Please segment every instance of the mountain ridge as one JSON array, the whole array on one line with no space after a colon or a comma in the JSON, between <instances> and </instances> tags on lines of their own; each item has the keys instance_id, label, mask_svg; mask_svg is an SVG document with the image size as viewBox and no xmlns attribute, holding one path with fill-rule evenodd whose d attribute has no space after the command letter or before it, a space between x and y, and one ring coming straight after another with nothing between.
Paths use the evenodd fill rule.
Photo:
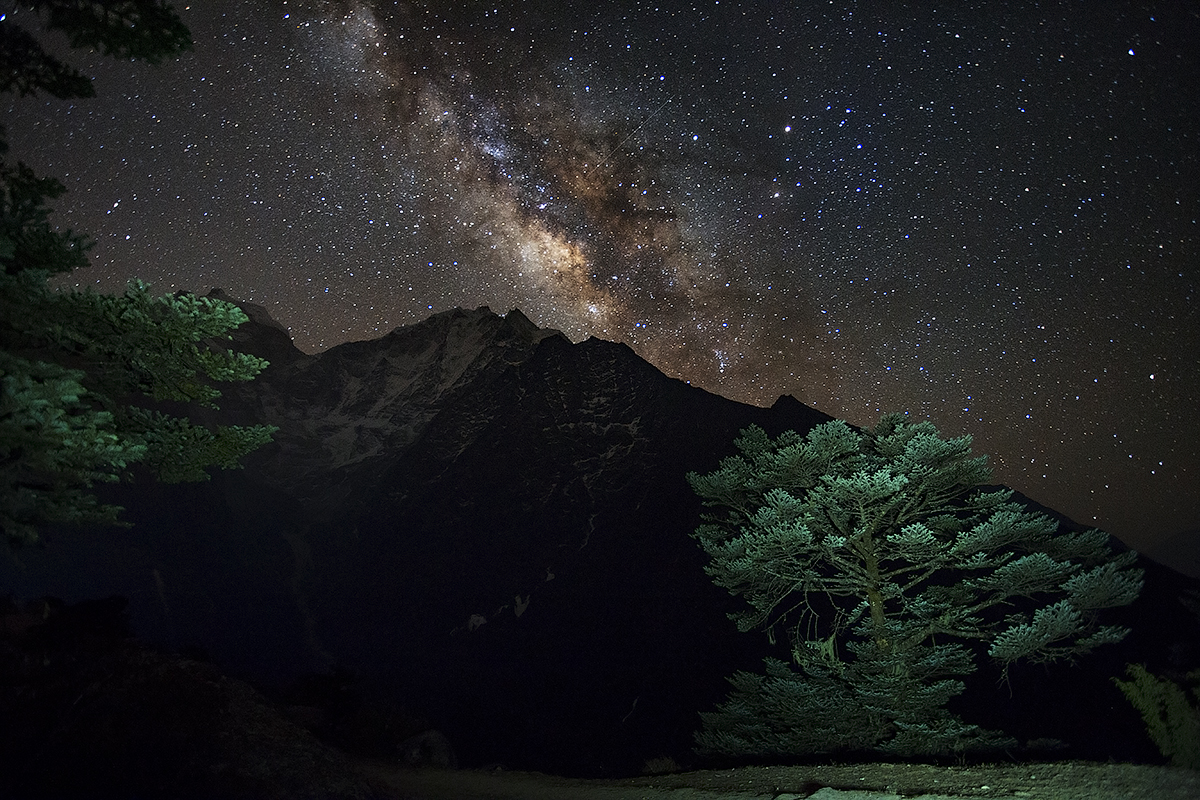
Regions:
<instances>
[{"instance_id":1,"label":"mountain ridge","mask_svg":"<svg viewBox=\"0 0 1200 800\"><path fill-rule=\"evenodd\" d=\"M21 597L56 595L69 600L125 595L136 635L169 647L199 648L230 673L275 688L319 674L352 675L367 707L414 709L449 736L463 762L590 776L636 773L646 760L668 755L688 762L698 714L725 698L727 676L740 669L758 670L771 648L763 635L740 634L727 616L739 603L707 578L703 553L691 537L702 510L684 475L715 470L741 430L754 423L774 436L787 429L806 431L831 418L785 395L767 409L738 403L668 377L623 345L592 338L573 344L558 332L539 329L518 311L450 310L371 340L304 355L263 308L241 303L250 320L233 333L236 347L275 360L255 381L227 386L213 422L279 425L275 441L245 458L245 470L218 472L208 484L116 486L105 490L136 525L129 531L59 529L47 532L45 548L3 565L0 578ZM1127 643L1098 652L1085 671L1010 670L1010 682L1030 700L1011 701L983 668L969 690L975 712L1022 737L1070 740L1074 757L1152 758L1139 717L1110 682L1130 659L1173 670L1199 653L1197 624L1187 622L1178 596L1197 585L1147 561L1148 587L1136 607L1114 610L1112 622L1135 628ZM1101 717L1077 711L1101 703Z\"/></svg>"},{"instance_id":2,"label":"mountain ridge","mask_svg":"<svg viewBox=\"0 0 1200 800\"><path fill-rule=\"evenodd\" d=\"M412 325L399 327L375 340L345 343L316 354L282 351L276 334L284 329L260 305L249 310L250 322L233 340L242 350L265 357L284 355L256 381L226 389L225 413L241 422L252 420L279 427L274 443L249 459L275 487L300 487L301 500L314 509L334 502L323 473L390 456L411 444L443 404L468 385L487 382L487 374L525 360L541 340L562 335L556 331L539 329L517 310L504 317L483 306L473 312L455 308ZM235 302L218 289L208 295ZM287 401L302 396L303 405Z\"/></svg>"}]
</instances>

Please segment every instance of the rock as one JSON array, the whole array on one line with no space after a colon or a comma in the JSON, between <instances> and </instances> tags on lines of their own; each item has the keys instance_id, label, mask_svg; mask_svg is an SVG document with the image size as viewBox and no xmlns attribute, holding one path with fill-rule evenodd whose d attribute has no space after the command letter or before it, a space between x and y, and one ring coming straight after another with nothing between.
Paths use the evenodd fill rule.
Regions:
<instances>
[{"instance_id":1,"label":"rock","mask_svg":"<svg viewBox=\"0 0 1200 800\"><path fill-rule=\"evenodd\" d=\"M433 767L443 769L458 769L457 758L448 738L438 730L428 730L404 740L398 747L398 753L401 763L407 766L424 767Z\"/></svg>"}]
</instances>

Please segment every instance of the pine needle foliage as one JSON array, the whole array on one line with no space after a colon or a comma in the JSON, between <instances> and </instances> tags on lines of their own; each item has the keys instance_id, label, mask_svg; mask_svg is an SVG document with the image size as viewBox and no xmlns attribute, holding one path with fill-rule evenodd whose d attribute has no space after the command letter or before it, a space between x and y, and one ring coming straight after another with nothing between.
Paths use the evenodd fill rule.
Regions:
<instances>
[{"instance_id":1,"label":"pine needle foliage","mask_svg":"<svg viewBox=\"0 0 1200 800\"><path fill-rule=\"evenodd\" d=\"M97 485L129 477L132 464L144 464L156 478L167 482L207 480L209 467L236 468L243 455L270 440L274 427L203 425L162 410L164 401L215 410L220 393L213 383L250 380L266 367L267 361L220 346L247 317L234 303L182 294L154 298L145 284L134 280L121 296L51 288L50 278L88 265L87 252L92 244L84 235L51 224L51 202L66 191L56 179L37 176L27 165L0 161L0 537L15 545L37 542L40 528L49 523L116 523L120 508L100 503L91 490ZM17 16L66 33L73 47L94 47L109 55L158 63L190 47L190 34L169 6L159 0L31 0L8 11L0 25L0 90L28 94L44 91L59 98L92 96L90 79L51 56L15 20ZM8 150L0 127L0 157Z\"/></svg>"},{"instance_id":2,"label":"pine needle foliage","mask_svg":"<svg viewBox=\"0 0 1200 800\"><path fill-rule=\"evenodd\" d=\"M768 659L765 675L737 673L729 699L715 712L701 713L705 728L696 736L702 754L793 758L838 751L875 752L901 756L941 756L993 749L1009 743L1003 736L959 720L945 705L965 689L961 678L975 670L975 651L986 652L1004 668L1018 660L1048 662L1069 659L1123 638L1128 630L1098 622L1099 610L1132 603L1143 585L1134 552L1113 556L1103 532L1059 533L1057 523L1012 501L1010 491L982 489L992 478L984 456L972 456L970 436L942 439L932 424L891 413L867 431L833 420L802 435L788 431L774 440L756 426L744 430L736 442L739 454L725 459L713 474L688 474L689 483L710 509L694 534L711 560L706 573L749 606L730 615L741 631L761 630L790 643L790 662Z\"/></svg>"},{"instance_id":3,"label":"pine needle foliage","mask_svg":"<svg viewBox=\"0 0 1200 800\"><path fill-rule=\"evenodd\" d=\"M241 457L270 440L274 427L203 425L156 408L165 400L215 409L220 393L214 382L250 380L268 365L264 359L215 346L247 318L234 303L188 295L152 297L147 286L135 280L122 295L52 289L47 282L49 270L21 269L0 273L0 446L0 529L11 545L37 542L39 528L50 523L115 523L119 509L99 503L90 491L97 483L112 483L130 475L129 468L139 462L162 482L208 480L208 467L237 468Z\"/></svg>"},{"instance_id":4,"label":"pine needle foliage","mask_svg":"<svg viewBox=\"0 0 1200 800\"><path fill-rule=\"evenodd\" d=\"M65 33L72 48L91 48L116 58L141 60L154 64L192 48L190 32L169 5L158 0L25 0L11 4L0 25L0 92L16 92L23 96L43 91L61 99L95 96L90 78L46 51L37 40L21 23L25 22Z\"/></svg>"},{"instance_id":5,"label":"pine needle foliage","mask_svg":"<svg viewBox=\"0 0 1200 800\"><path fill-rule=\"evenodd\" d=\"M1163 755L1174 766L1200 770L1200 670L1190 672L1185 677L1190 687L1190 698L1182 686L1171 679L1154 675L1142 664L1128 664L1127 669L1128 682L1113 677L1114 682L1134 707L1140 712L1150 737Z\"/></svg>"}]
</instances>

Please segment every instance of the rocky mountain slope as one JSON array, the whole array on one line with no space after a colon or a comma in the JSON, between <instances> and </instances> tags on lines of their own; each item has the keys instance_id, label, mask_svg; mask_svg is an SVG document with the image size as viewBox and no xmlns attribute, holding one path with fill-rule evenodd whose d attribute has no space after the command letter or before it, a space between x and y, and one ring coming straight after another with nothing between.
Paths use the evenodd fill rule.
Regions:
<instances>
[{"instance_id":1,"label":"rocky mountain slope","mask_svg":"<svg viewBox=\"0 0 1200 800\"><path fill-rule=\"evenodd\" d=\"M334 675L324 695L299 701L335 717L373 712L386 739L389 719L422 719L446 732L464 765L495 764L575 775L635 774L647 760L667 756L687 762L698 717L726 694L725 676L737 669L757 669L769 647L760 635L738 634L726 615L735 602L710 582L692 532L701 508L683 478L688 470L711 471L746 425L805 431L829 418L787 396L767 410L733 402L668 378L625 346L592 339L575 345L518 313L451 310L369 342L348 343L316 355L302 354L263 309L245 303L251 321L236 331L236 346L273 362L256 381L226 389L219 420L278 425L275 442L248 457L245 470L215 474L211 483L165 487L144 481L117 491L133 530L53 531L44 549L19 553L0 566L0 583L26 599L50 593L71 601L116 594L129 598L132 627L140 638L197 653L282 698L314 675ZM1122 612L1136 631L1126 644L1078 668L1013 672L1013 697L983 670L970 690L972 708L1019 736L1067 739L1079 757L1154 758L1138 718L1108 679L1132 659L1177 669L1196 656L1197 625L1178 598L1195 583L1153 564L1144 603Z\"/></svg>"}]
</instances>

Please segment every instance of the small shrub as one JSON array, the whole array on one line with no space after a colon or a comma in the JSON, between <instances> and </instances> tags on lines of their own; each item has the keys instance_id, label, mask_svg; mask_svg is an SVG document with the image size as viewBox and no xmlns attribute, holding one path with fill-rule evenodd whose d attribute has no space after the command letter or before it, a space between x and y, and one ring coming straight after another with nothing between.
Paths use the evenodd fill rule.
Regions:
<instances>
[{"instance_id":1,"label":"small shrub","mask_svg":"<svg viewBox=\"0 0 1200 800\"><path fill-rule=\"evenodd\" d=\"M1200 669L1189 673L1185 677L1191 685L1192 701L1180 685L1169 679L1156 676L1149 672L1144 665L1129 664L1126 671L1131 680L1112 679L1130 702L1142 715L1149 735L1164 756L1168 758L1172 766L1200 769L1200 705Z\"/></svg>"},{"instance_id":2,"label":"small shrub","mask_svg":"<svg viewBox=\"0 0 1200 800\"><path fill-rule=\"evenodd\" d=\"M646 760L642 770L642 774L649 775L655 775L679 772L680 768L677 762L671 756L661 756L652 758Z\"/></svg>"}]
</instances>

